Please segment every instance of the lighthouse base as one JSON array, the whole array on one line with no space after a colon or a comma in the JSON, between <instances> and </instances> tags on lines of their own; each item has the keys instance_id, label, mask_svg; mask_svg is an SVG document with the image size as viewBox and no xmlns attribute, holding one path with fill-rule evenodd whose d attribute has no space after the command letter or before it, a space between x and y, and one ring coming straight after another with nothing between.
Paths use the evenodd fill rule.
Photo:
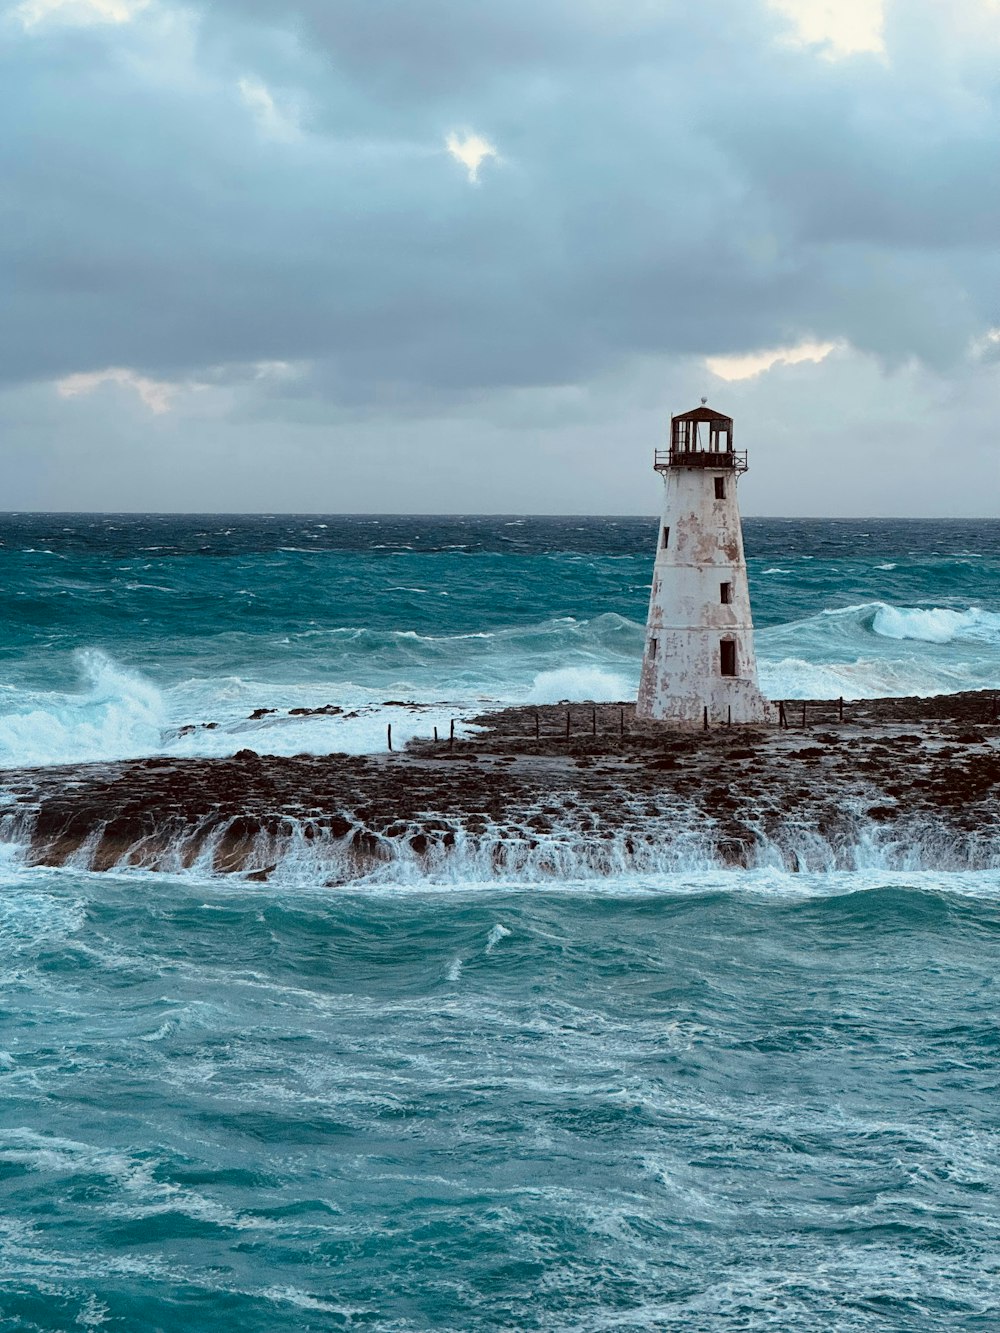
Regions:
<instances>
[{"instance_id":1,"label":"lighthouse base","mask_svg":"<svg viewBox=\"0 0 1000 1333\"><path fill-rule=\"evenodd\" d=\"M678 729L702 729L707 724L711 727L729 725L765 725L777 723L777 709L760 691L755 681L744 679L714 680L711 688L695 695L688 690L683 694L672 694L667 686L644 677L641 683L636 708L636 720L661 723Z\"/></svg>"}]
</instances>

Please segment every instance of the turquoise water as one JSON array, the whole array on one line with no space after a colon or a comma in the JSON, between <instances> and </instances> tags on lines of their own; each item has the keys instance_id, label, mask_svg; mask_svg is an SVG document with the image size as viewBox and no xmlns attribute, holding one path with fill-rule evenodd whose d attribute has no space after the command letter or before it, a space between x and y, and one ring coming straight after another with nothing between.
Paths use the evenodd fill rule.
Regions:
<instances>
[{"instance_id":1,"label":"turquoise water","mask_svg":"<svg viewBox=\"0 0 1000 1333\"><path fill-rule=\"evenodd\" d=\"M866 872L809 875L692 869L653 877L494 884L321 885L29 869L6 847L0 898L0 1330L648 1330L985 1330L1000 1327L1000 1135L997 1022L1000 873ZM618 695L635 684L655 524L636 520L140 520L26 516L1 521L0 741L8 764L185 750L356 748L377 744L396 700L416 698L459 718L492 701ZM757 523L746 529L762 662L783 693L921 691L1000 684L1000 525ZM351 704L357 718L260 725L246 715L271 701ZM212 719L218 730L178 737L180 725Z\"/></svg>"},{"instance_id":2,"label":"turquoise water","mask_svg":"<svg viewBox=\"0 0 1000 1333\"><path fill-rule=\"evenodd\" d=\"M656 525L644 519L172 518L14 516L0 519L0 621L6 629L0 654L0 762L20 764L138 756L155 752L227 754L248 746L264 753L363 751L381 746L388 721L398 736L482 711L483 704L633 697L637 686ZM772 697L872 697L1000 686L1000 523L929 523L748 520L746 534L762 684ZM248 721L256 708L313 707L337 703L356 717ZM383 709L386 700L415 700L433 706L416 728L410 713ZM215 721L217 729L177 737L180 727Z\"/></svg>"}]
</instances>

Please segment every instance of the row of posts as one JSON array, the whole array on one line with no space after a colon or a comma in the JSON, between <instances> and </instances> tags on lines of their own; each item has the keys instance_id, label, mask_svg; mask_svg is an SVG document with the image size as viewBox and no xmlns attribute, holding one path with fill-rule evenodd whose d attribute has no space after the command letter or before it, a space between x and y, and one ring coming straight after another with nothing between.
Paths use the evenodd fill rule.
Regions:
<instances>
[{"instance_id":1,"label":"row of posts","mask_svg":"<svg viewBox=\"0 0 1000 1333\"><path fill-rule=\"evenodd\" d=\"M598 735L597 724L597 707L591 709L591 735ZM625 708L619 708L619 734L624 735L625 731ZM449 747L453 747L455 739L455 721L453 718L450 722L448 741ZM567 709L565 723L565 734L568 739L571 732L571 711ZM534 716L535 726L535 739L541 738L540 715L536 712ZM389 751L393 751L392 735L392 726L390 722L387 726L387 747ZM435 744L440 742L438 727L434 725L433 732L433 737Z\"/></svg>"},{"instance_id":2,"label":"row of posts","mask_svg":"<svg viewBox=\"0 0 1000 1333\"><path fill-rule=\"evenodd\" d=\"M785 729L789 728L788 709L784 701L779 701L778 705L779 715L779 727ZM801 701L801 725L804 729L807 725L807 702ZM838 713L838 718L841 723L844 719L844 698L840 697L837 701Z\"/></svg>"},{"instance_id":3,"label":"row of posts","mask_svg":"<svg viewBox=\"0 0 1000 1333\"><path fill-rule=\"evenodd\" d=\"M785 702L779 702L779 726L786 729L789 725L787 708ZM590 733L596 737L598 733L598 715L596 706L591 708L591 720ZM568 740L571 736L572 722L572 711L567 708L565 716L565 735ZM536 740L541 738L541 728L540 713L534 712L534 732ZM619 735L625 735L625 708L619 708ZM455 722L453 718L450 722L448 741L449 747L453 747L455 739ZM392 733L392 726L390 722L387 726L387 749L393 752ZM804 701L801 705L801 724L804 728L807 724L807 706ZM707 705L704 709L703 730L710 730L709 711ZM839 721L844 721L844 698L838 700ZM439 743L439 733L436 725L433 729L433 738L435 743ZM727 714L727 725L732 725L732 715L730 707Z\"/></svg>"},{"instance_id":4,"label":"row of posts","mask_svg":"<svg viewBox=\"0 0 1000 1333\"><path fill-rule=\"evenodd\" d=\"M793 705L778 701L778 726L787 730L791 724L789 718ZM807 725L807 701L794 705L796 711L801 709L800 724L804 729ZM591 734L596 737L598 733L598 711L595 705L591 710ZM839 722L844 722L845 698L840 697L836 702ZM567 708L565 716L565 735L568 740L571 735L571 723L572 711ZM539 712L534 713L534 732L536 740L541 738L541 722ZM625 708L619 708L619 735L625 735ZM449 747L453 747L455 739L455 720L451 719L448 738ZM703 714L703 730L710 730L709 709L705 706ZM992 701L992 717L995 722L998 718L998 697L994 695ZM392 724L387 725L387 746L389 751L393 751L392 734ZM728 708L726 725L732 725L732 710ZM437 726L433 730L434 741L438 743L440 738ZM813 706L823 708L825 703Z\"/></svg>"},{"instance_id":5,"label":"row of posts","mask_svg":"<svg viewBox=\"0 0 1000 1333\"><path fill-rule=\"evenodd\" d=\"M787 708L784 702L779 702L779 726L787 729L789 725ZM590 733L595 737L598 733L597 722L597 707L592 707ZM619 708L619 735L625 735L625 708ZM571 710L567 709L565 716L565 735L568 740L571 735ZM534 715L534 724L535 738L540 740L541 734L540 715L537 711ZM450 722L448 741L449 747L453 747L455 739L455 722L453 718ZM390 722L387 726L387 749L393 752L392 733L392 726ZM704 710L703 729L708 730L710 726L708 706ZM801 726L806 727L806 705L804 701L801 705ZM843 722L844 712L844 698L838 700L839 719ZM433 738L435 743L439 743L439 733L436 725L433 729ZM731 708L728 708L727 725L732 723Z\"/></svg>"},{"instance_id":6,"label":"row of posts","mask_svg":"<svg viewBox=\"0 0 1000 1333\"><path fill-rule=\"evenodd\" d=\"M455 739L455 721L453 718L450 722L449 736L448 739L449 747L453 747ZM393 751L392 736L392 726L391 723L387 725L387 747L389 751ZM433 727L433 737L435 742L439 742L439 735L437 726Z\"/></svg>"}]
</instances>

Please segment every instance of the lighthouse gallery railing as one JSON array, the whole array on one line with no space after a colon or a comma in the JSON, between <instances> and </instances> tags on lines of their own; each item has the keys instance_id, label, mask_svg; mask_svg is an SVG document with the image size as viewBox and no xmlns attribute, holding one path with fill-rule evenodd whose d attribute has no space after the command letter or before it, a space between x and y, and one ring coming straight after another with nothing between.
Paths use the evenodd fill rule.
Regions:
<instances>
[{"instance_id":1,"label":"lighthouse gallery railing","mask_svg":"<svg viewBox=\"0 0 1000 1333\"><path fill-rule=\"evenodd\" d=\"M661 471L673 466L698 467L735 470L741 472L747 471L747 452L698 450L660 449L655 450L654 465L655 470Z\"/></svg>"}]
</instances>

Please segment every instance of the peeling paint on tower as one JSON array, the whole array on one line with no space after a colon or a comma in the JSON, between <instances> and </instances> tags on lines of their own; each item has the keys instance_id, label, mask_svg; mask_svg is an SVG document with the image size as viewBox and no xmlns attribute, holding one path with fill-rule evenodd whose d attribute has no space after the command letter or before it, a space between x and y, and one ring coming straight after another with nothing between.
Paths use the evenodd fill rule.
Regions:
<instances>
[{"instance_id":1,"label":"peeling paint on tower","mask_svg":"<svg viewBox=\"0 0 1000 1333\"><path fill-rule=\"evenodd\" d=\"M680 727L762 723L772 720L772 707L761 693L758 684L748 583L737 497L737 479L747 469L746 454L733 451L733 420L705 406L671 418L670 449L656 451L654 467L665 479L665 498L658 539L636 716Z\"/></svg>"}]
</instances>

